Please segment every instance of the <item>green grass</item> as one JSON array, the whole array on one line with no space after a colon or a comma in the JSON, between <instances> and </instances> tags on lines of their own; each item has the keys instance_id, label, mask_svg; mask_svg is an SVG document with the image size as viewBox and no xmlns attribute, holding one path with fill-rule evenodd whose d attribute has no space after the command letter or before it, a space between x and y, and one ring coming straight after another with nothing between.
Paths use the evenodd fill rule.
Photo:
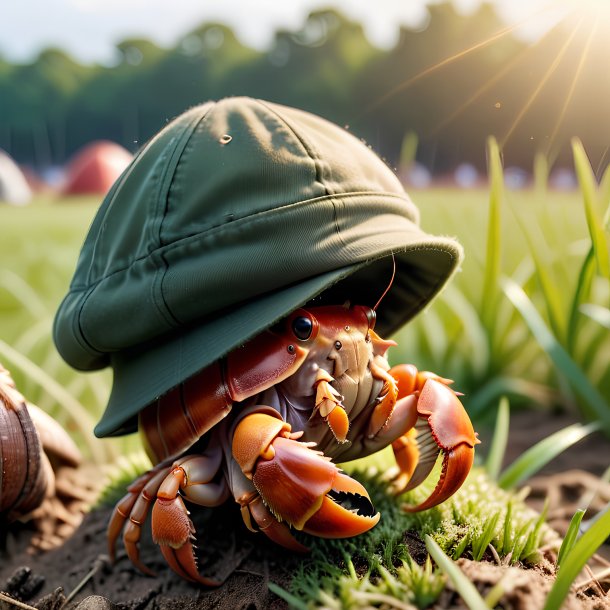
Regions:
<instances>
[{"instance_id":1,"label":"green grass","mask_svg":"<svg viewBox=\"0 0 610 610\"><path fill-rule=\"evenodd\" d=\"M503 188L499 151L491 139L488 153L491 173L489 191L436 190L416 193L415 198L422 212L422 225L428 231L456 236L464 245L466 257L461 273L428 310L396 336L400 346L389 353L392 362L410 361L456 380L456 387L466 394L464 402L474 417L488 415L501 395L510 395L512 405L535 405L539 408L561 406L579 413L588 420L602 420L610 431L610 405L605 397L610 395L610 282L607 276L607 233L610 222L610 170L605 172L598 186L581 144L574 141L575 166L581 182L581 193L559 194L541 188L531 191L509 192Z\"/></svg>"},{"instance_id":2,"label":"green grass","mask_svg":"<svg viewBox=\"0 0 610 610\"><path fill-rule=\"evenodd\" d=\"M82 197L60 200L44 197L23 208L0 205L0 226L3 234L0 243L0 361L10 370L18 388L30 400L51 414L74 436L85 453L96 461L104 463L120 454L139 447L135 439L99 441L92 437L92 427L104 409L110 388L111 376L109 371L87 374L78 373L65 364L54 348L52 340L52 323L55 312L68 288L85 235L99 204L98 198Z\"/></svg>"}]
</instances>

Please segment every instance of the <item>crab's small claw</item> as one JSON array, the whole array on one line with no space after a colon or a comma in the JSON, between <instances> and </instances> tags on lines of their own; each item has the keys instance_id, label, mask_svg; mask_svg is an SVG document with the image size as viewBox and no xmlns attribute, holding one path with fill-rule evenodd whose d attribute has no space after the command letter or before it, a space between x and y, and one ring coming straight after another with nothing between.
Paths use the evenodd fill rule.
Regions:
<instances>
[{"instance_id":1,"label":"crab's small claw","mask_svg":"<svg viewBox=\"0 0 610 610\"><path fill-rule=\"evenodd\" d=\"M254 413L244 418L236 429L233 442L233 453L244 474L252 480L263 501L278 521L285 521L296 529L321 537L332 538L351 537L367 531L377 523L380 516L375 510L364 487L356 481L341 473L337 466L321 453L312 449L311 444L299 442L290 436L290 425L267 413Z\"/></svg>"},{"instance_id":2,"label":"crab's small claw","mask_svg":"<svg viewBox=\"0 0 610 610\"><path fill-rule=\"evenodd\" d=\"M416 407L418 419L415 435L411 432L396 440L392 444L401 472L398 477L397 491L402 492L415 488L426 479L432 470L439 454L443 455L440 479L429 497L416 506L404 505L404 509L409 512L425 510L437 505L448 498L460 488L471 469L474 458L474 447L479 441L468 416L456 393L447 386L445 381L430 377L425 379L417 400ZM416 467L412 468L412 460L417 460ZM403 476L408 468L410 472L408 477Z\"/></svg>"}]
</instances>

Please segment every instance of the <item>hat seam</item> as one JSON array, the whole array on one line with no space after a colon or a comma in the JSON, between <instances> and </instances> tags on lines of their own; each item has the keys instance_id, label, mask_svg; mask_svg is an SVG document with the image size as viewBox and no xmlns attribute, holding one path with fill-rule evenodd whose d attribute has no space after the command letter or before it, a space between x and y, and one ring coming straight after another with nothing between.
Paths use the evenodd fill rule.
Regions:
<instances>
[{"instance_id":1,"label":"hat seam","mask_svg":"<svg viewBox=\"0 0 610 610\"><path fill-rule=\"evenodd\" d=\"M169 207L168 201L171 188L173 184L177 168L193 135L200 124L204 121L216 104L214 103L206 108L204 112L196 115L184 128L172 150L159 181L159 188L157 198L155 217L159 219L154 230L157 246L150 254L152 256L157 255L160 263L156 265L155 276L151 285L151 298L160 315L171 328L180 323L171 310L166 301L162 289L163 281L168 269L168 265L162 249L163 240L162 235L164 222L167 216ZM151 238L153 233L151 228Z\"/></svg>"},{"instance_id":2,"label":"hat seam","mask_svg":"<svg viewBox=\"0 0 610 610\"><path fill-rule=\"evenodd\" d=\"M136 162L148 152L153 145L167 133L170 125L160 131L147 141L136 154L128 167L115 183L109 192L106 198L110 197L109 202L104 213L104 217L99 224L103 226L106 215L109 214L122 185L130 176L137 164ZM93 268L93 264L96 259L96 251L98 246L100 235L98 234L92 246L92 251L90 264L87 270L87 280L89 283ZM169 151L164 150L159 157L160 161L168 155ZM158 182L158 177L155 171L150 181ZM169 125L177 124L181 118L178 118ZM179 139L175 135L170 138L170 142L175 139ZM87 288L90 284L87 283L82 287Z\"/></svg>"},{"instance_id":3,"label":"hat seam","mask_svg":"<svg viewBox=\"0 0 610 610\"><path fill-rule=\"evenodd\" d=\"M328 185L325 176L323 160L309 140L303 134L299 133L291 123L277 111L270 107L261 100L254 100L257 102L280 120L293 134L314 164L316 176L316 181L320 183L323 187L327 196L336 194Z\"/></svg>"},{"instance_id":4,"label":"hat seam","mask_svg":"<svg viewBox=\"0 0 610 610\"><path fill-rule=\"evenodd\" d=\"M78 314L73 317L72 327L73 335L82 348L93 356L100 357L107 357L106 352L96 349L94 345L88 341L81 323L81 315L88 300L95 290L96 284L88 290L86 295L82 298L78 310Z\"/></svg>"},{"instance_id":5,"label":"hat seam","mask_svg":"<svg viewBox=\"0 0 610 610\"><path fill-rule=\"evenodd\" d=\"M132 266L153 256L169 252L180 244L206 236L212 237L227 230L233 230L240 225L256 220L270 214L277 214L289 208L305 205L310 205L328 200L330 201L374 195L377 199L391 199L393 203L412 203L408 199L395 193L390 193L371 191L363 191L355 193L342 193L291 203L250 214L234 220L230 223L223 223L173 241L159 245L157 249L147 252L143 255L133 259L129 263L114 270L97 279L93 284L77 287L70 287L69 293L81 293L115 275L129 270ZM409 210L403 207L401 211L409 222L417 224Z\"/></svg>"}]
</instances>

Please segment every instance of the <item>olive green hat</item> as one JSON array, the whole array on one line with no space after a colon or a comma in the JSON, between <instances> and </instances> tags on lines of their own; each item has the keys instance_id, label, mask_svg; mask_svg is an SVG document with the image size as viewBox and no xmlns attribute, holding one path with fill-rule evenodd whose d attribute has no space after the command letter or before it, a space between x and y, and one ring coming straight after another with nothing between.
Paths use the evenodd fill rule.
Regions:
<instances>
[{"instance_id":1,"label":"olive green hat","mask_svg":"<svg viewBox=\"0 0 610 610\"><path fill-rule=\"evenodd\" d=\"M93 222L83 246L71 286L56 315L53 335L59 352L71 366L85 371L111 366L115 376L109 404L95 431L99 437L134 431L136 414L147 404L312 299L374 306L391 280L393 254L396 262L396 278L378 308L377 330L387 337L423 308L442 287L461 261L461 248L453 239L429 236L418 227L418 212L392 171L368 147L344 129L304 111L249 98L230 98L194 107L174 120L146 144L108 193Z\"/></svg>"}]
</instances>

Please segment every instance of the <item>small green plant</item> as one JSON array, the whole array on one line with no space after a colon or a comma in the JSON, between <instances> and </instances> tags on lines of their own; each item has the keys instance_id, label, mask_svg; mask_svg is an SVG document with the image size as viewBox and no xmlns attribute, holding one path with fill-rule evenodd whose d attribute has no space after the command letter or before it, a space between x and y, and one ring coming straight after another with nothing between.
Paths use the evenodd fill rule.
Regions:
<instances>
[{"instance_id":1,"label":"small green plant","mask_svg":"<svg viewBox=\"0 0 610 610\"><path fill-rule=\"evenodd\" d=\"M582 536L579 540L566 551L561 561L555 582L547 598L544 610L552 610L560 608L572 584L586 563L597 550L610 535L610 511L606 511Z\"/></svg>"}]
</instances>

